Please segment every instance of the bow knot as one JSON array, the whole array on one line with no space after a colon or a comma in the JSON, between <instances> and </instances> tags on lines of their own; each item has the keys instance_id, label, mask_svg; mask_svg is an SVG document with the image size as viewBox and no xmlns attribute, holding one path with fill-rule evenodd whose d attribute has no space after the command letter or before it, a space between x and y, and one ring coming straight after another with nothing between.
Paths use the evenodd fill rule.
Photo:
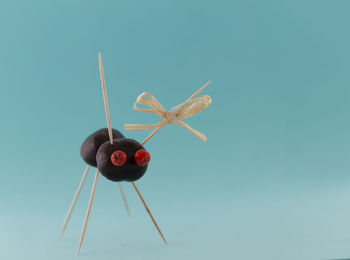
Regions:
<instances>
[{"instance_id":1,"label":"bow knot","mask_svg":"<svg viewBox=\"0 0 350 260\"><path fill-rule=\"evenodd\" d=\"M134 110L146 113L152 113L156 114L163 120L157 123L145 125L146 124L125 124L125 130L138 130L159 129L168 124L176 124L186 129L199 138L203 141L207 141L205 135L192 128L187 124L182 121L182 120L195 115L203 110L209 106L212 102L211 97L207 95L195 98L210 82L209 80L207 83L198 90L188 99L183 103L174 107L168 111L164 109L164 108L153 95L145 92L139 95L134 105ZM147 109L138 107L138 104L144 105L149 107L152 109Z\"/></svg>"},{"instance_id":2,"label":"bow knot","mask_svg":"<svg viewBox=\"0 0 350 260\"><path fill-rule=\"evenodd\" d=\"M174 111L170 110L171 111L166 111L162 114L161 119L164 121L168 122L168 124L172 124L176 123L177 119L177 118Z\"/></svg>"}]
</instances>

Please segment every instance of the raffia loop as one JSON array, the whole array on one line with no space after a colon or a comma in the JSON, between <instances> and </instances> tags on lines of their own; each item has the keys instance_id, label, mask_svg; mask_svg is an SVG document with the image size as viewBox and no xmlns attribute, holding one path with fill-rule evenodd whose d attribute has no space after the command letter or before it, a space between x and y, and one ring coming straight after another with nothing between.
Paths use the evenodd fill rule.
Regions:
<instances>
[{"instance_id":1,"label":"raffia loop","mask_svg":"<svg viewBox=\"0 0 350 260\"><path fill-rule=\"evenodd\" d=\"M181 121L187 118L192 117L206 108L212 103L211 97L207 95L196 98L196 97L210 82L210 81L198 90L185 102L172 108L168 111L164 109L164 108L153 95L145 92L139 95L134 105L134 110L146 113L152 113L156 114L160 117L162 121L154 124L125 124L125 130L146 130L160 128L168 124L176 124L188 130L194 135L199 138L203 141L206 141L206 136L202 133L194 129L187 124ZM141 108L137 105L145 105L151 108Z\"/></svg>"}]
</instances>

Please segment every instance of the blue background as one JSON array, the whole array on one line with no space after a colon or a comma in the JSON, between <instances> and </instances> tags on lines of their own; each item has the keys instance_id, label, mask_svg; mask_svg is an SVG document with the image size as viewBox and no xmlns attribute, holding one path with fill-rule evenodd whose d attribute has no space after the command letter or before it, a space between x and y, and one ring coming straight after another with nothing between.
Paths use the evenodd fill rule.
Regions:
<instances>
[{"instance_id":1,"label":"blue background","mask_svg":"<svg viewBox=\"0 0 350 260\"><path fill-rule=\"evenodd\" d=\"M13 1L1 0L0 7L0 116L1 120L0 151L0 259L76 259L76 251L91 188L94 170L90 172L63 239L58 240L58 233L85 166L79 155L80 143L92 132L106 125L96 52L101 51L104 64L111 115L112 126L123 131L127 136L141 141L149 132L124 132L123 123L156 123L160 118L131 110L136 97L144 91L152 93L167 108L181 103L208 80L213 80L204 93L213 96L213 105L187 121L192 127L207 134L208 141L204 143L179 126L166 126L146 146L153 157L147 173L137 184L170 244L165 247L131 185L123 184L132 213L130 220L123 207L117 185L101 177L97 186L95 199L80 257L86 259L327 259L350 257L350 102L350 1L265 1L260 0L224 1L159 1L124 0L112 1Z\"/></svg>"}]
</instances>

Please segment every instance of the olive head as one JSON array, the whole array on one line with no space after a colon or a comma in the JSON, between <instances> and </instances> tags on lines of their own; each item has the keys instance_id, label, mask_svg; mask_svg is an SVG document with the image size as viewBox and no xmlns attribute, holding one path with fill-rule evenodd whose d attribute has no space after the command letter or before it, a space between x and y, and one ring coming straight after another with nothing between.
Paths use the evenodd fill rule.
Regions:
<instances>
[{"instance_id":1,"label":"olive head","mask_svg":"<svg viewBox=\"0 0 350 260\"><path fill-rule=\"evenodd\" d=\"M147 169L148 164L150 160L150 154L146 151L142 145L135 140L131 139L123 138L113 140L113 145L108 141L102 144L98 150L96 155L97 167L103 176L112 181L117 181L115 182L124 181L135 181L141 178L145 173Z\"/></svg>"}]
</instances>

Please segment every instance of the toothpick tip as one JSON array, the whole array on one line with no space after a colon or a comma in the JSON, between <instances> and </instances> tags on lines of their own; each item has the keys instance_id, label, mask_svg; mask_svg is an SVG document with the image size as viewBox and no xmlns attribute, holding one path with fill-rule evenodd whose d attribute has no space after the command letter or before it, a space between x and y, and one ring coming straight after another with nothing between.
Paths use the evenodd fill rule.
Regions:
<instances>
[{"instance_id":1,"label":"toothpick tip","mask_svg":"<svg viewBox=\"0 0 350 260\"><path fill-rule=\"evenodd\" d=\"M77 256L79 256L81 247L81 243L80 242L77 252Z\"/></svg>"},{"instance_id":2,"label":"toothpick tip","mask_svg":"<svg viewBox=\"0 0 350 260\"><path fill-rule=\"evenodd\" d=\"M208 80L206 84L203 86L207 86L213 81L209 80Z\"/></svg>"}]
</instances>

